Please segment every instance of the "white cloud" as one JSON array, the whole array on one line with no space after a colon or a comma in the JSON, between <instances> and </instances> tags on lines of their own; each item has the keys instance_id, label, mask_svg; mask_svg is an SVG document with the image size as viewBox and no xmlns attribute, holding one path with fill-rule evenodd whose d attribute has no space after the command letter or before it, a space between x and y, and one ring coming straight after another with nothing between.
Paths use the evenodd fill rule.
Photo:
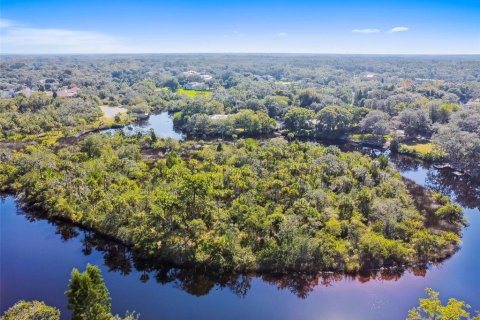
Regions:
<instances>
[{"instance_id":1,"label":"white cloud","mask_svg":"<svg viewBox=\"0 0 480 320\"><path fill-rule=\"evenodd\" d=\"M275 33L275 37L284 37L288 35L286 32L280 32L276 34Z\"/></svg>"},{"instance_id":2,"label":"white cloud","mask_svg":"<svg viewBox=\"0 0 480 320\"><path fill-rule=\"evenodd\" d=\"M364 29L354 29L350 32L357 33L368 34L375 33L379 33L380 31L379 29L373 28L368 28Z\"/></svg>"},{"instance_id":3,"label":"white cloud","mask_svg":"<svg viewBox=\"0 0 480 320\"><path fill-rule=\"evenodd\" d=\"M6 19L0 19L0 28L7 28L15 24L14 23L14 22L10 20Z\"/></svg>"},{"instance_id":4,"label":"white cloud","mask_svg":"<svg viewBox=\"0 0 480 320\"><path fill-rule=\"evenodd\" d=\"M0 24L2 30L2 34L0 38L0 47L2 53L102 53L131 52L132 50L123 44L121 39L104 33L93 31L63 29L26 27L19 25L12 21L1 19Z\"/></svg>"},{"instance_id":5,"label":"white cloud","mask_svg":"<svg viewBox=\"0 0 480 320\"><path fill-rule=\"evenodd\" d=\"M407 27L401 26L399 27L395 27L388 31L389 33L393 33L404 32L408 31L410 29Z\"/></svg>"}]
</instances>

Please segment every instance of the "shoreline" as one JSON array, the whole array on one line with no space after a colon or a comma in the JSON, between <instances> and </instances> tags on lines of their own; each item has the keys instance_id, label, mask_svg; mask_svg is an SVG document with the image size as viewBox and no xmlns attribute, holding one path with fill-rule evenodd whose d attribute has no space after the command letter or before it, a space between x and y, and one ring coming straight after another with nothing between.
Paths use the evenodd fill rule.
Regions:
<instances>
[{"instance_id":1,"label":"shoreline","mask_svg":"<svg viewBox=\"0 0 480 320\"><path fill-rule=\"evenodd\" d=\"M291 273L309 274L330 273L346 276L359 276L380 271L399 270L404 271L417 268L426 269L431 264L440 263L451 257L461 246L451 244L448 249L441 252L441 256L437 258L424 261L417 259L399 264L387 264L376 267L361 268L356 271L350 272L340 269L337 270L333 269L318 270L312 269L287 269L279 271L278 270L257 266L251 269L234 269L236 268L222 270L206 265L197 265L187 262L180 264L173 261L158 259L155 255L151 256L145 255L138 251L133 249L134 244L125 242L110 234L60 215L49 215L46 209L39 205L35 206L29 202L22 193L16 193L11 189L4 191L2 194L14 197L16 203L22 210L25 214L35 218L44 219L56 224L67 224L86 232L92 232L97 237L125 247L132 253L134 259L138 259L154 265L166 265L181 269L185 269L196 270L204 272L235 274L249 274L253 273L259 276L266 275L288 275ZM409 179L402 176L402 181L411 197L415 207L427 220L434 218L434 210L438 207L431 207L434 205L431 196L431 191ZM449 231L455 231L461 237L462 227L451 227ZM424 203L418 200L418 198L429 199L429 203ZM425 225L425 230L434 231L431 227ZM436 226L441 229L441 225L448 226L448 224L440 223Z\"/></svg>"}]
</instances>

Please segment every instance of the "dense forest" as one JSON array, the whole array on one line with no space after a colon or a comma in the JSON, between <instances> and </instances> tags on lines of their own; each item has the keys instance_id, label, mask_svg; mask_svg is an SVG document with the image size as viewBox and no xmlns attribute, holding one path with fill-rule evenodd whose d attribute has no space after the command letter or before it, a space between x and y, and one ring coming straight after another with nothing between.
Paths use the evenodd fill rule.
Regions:
<instances>
[{"instance_id":1,"label":"dense forest","mask_svg":"<svg viewBox=\"0 0 480 320\"><path fill-rule=\"evenodd\" d=\"M460 227L464 224L462 210L444 197L439 197L433 215L422 214L416 210L399 176L390 166L385 156L373 161L358 153L342 153L335 147L316 146L306 143L289 143L281 137L261 142L251 139L215 145L188 144L173 145L166 140L152 141L150 134L140 138L117 135L91 135L76 145L56 149L30 146L22 153L13 153L0 172L2 185L11 187L30 205L47 211L50 216L60 216L118 239L149 257L154 257L179 265L204 265L210 268L241 271L256 270L282 272L289 270L317 271L322 270L354 271L381 266L419 263L442 258L451 253L451 247L458 243ZM165 156L154 160L142 161L141 143L163 151Z\"/></svg>"},{"instance_id":2,"label":"dense forest","mask_svg":"<svg viewBox=\"0 0 480 320\"><path fill-rule=\"evenodd\" d=\"M298 142L297 139L347 139L368 143L376 140L390 147L393 152L405 152L432 160L448 160L450 165L475 177L478 173L480 157L479 63L472 57L401 57L259 56L254 58L239 55L171 56L129 56L5 57L1 64L0 126L2 130L2 163L0 177L3 189L14 191L29 205L44 210L51 216L60 216L118 239L145 255L180 265L206 266L214 269L287 271L292 270L335 270L352 271L390 265L410 264L442 258L450 254L459 241L460 227L465 224L460 208L444 197L437 197L428 212L418 212L399 176L384 157L374 160L359 154L343 153L336 148ZM170 139L159 139L154 132L127 137L124 133L87 135L98 128L123 125L136 120L135 115L169 111L176 126L190 138L224 138L220 140L178 142ZM104 110L110 106L127 111L107 117Z\"/></svg>"},{"instance_id":3,"label":"dense forest","mask_svg":"<svg viewBox=\"0 0 480 320\"><path fill-rule=\"evenodd\" d=\"M167 266L165 270L185 270L222 275L258 274L265 277L295 273L309 275L324 271L354 274L389 268L423 267L451 256L459 248L463 228L467 223L461 207L445 195L424 189L403 178L386 155L372 157L358 152L345 152L332 145L347 142L362 146L374 146L395 154L405 154L450 170L458 179L480 180L480 59L476 56L347 56L311 55L210 55L1 56L0 68L0 191L16 195L19 205L46 218L60 220L87 229L129 249L136 257ZM71 308L82 320L91 309L105 319L121 319L111 314L108 293L97 268L89 266L84 274L74 271L70 285L97 282L91 294L102 299L87 312L71 301ZM152 131L128 133L130 127L163 111L185 139L164 138ZM410 319L423 319L423 314L468 313L465 305L455 300L443 307L436 292L429 290L427 299L409 313ZM19 312L43 311L52 319L59 319L58 310L37 301L20 302L5 314L5 320ZM75 299L72 289L66 292L70 299ZM136 319L137 315L127 314L125 319Z\"/></svg>"},{"instance_id":4,"label":"dense forest","mask_svg":"<svg viewBox=\"0 0 480 320\"><path fill-rule=\"evenodd\" d=\"M0 64L0 112L1 139L7 142L39 140L51 143L62 137L117 124L122 125L133 120L126 113L107 120L98 106L124 107L133 115L168 110L172 115L177 127L190 137L230 139L240 137L255 137L282 134L289 139L300 138L343 139L382 146L390 146L393 151L409 154L433 161L446 161L456 169L475 176L479 176L480 150L480 65L476 56L436 57L352 56L228 55L160 55L126 56L113 56L5 57Z\"/></svg>"}]
</instances>

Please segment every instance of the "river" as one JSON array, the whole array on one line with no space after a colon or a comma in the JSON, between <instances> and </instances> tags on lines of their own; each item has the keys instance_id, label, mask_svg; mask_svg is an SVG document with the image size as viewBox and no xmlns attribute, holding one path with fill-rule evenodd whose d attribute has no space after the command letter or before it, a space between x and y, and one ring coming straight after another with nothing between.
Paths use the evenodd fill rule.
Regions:
<instances>
[{"instance_id":1,"label":"river","mask_svg":"<svg viewBox=\"0 0 480 320\"><path fill-rule=\"evenodd\" d=\"M457 176L444 169L438 170L431 166L407 157L390 156L402 175L422 185L453 197L464 209L470 225L464 229L461 249L450 258L438 265L432 265L426 270L409 270L403 272L351 277L328 274L318 277L297 275L286 278L247 276L235 276L219 279L207 275L172 269L164 266L153 266L146 262L132 259L130 252L121 246L69 225L32 217L17 207L13 196L5 196L0 203L1 221L0 248L0 287L1 313L20 299L30 300L39 299L62 310L63 319L68 319L67 301L64 295L72 268L84 269L87 263L99 265L112 298L113 312L122 314L127 310L134 310L141 314L141 319L379 319L404 319L410 308L416 305L418 298L425 296L423 288L430 287L441 292L444 303L449 296L461 299L476 307L480 308L480 256L477 251L480 246L480 187L465 176ZM172 136L173 126L166 127L163 120L160 130ZM373 149L363 148L366 152L379 153Z\"/></svg>"}]
</instances>

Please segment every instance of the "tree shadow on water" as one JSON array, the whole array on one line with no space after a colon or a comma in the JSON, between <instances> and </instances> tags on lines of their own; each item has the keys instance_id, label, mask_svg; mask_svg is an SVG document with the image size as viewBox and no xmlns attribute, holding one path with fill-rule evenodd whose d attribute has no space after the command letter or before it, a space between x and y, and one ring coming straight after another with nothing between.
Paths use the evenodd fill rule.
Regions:
<instances>
[{"instance_id":1,"label":"tree shadow on water","mask_svg":"<svg viewBox=\"0 0 480 320\"><path fill-rule=\"evenodd\" d=\"M50 220L63 241L79 237L83 254L89 255L96 251L102 254L105 265L109 271L117 272L123 276L136 275L139 281L143 283L154 281L162 285L170 285L197 297L208 295L213 289L220 290L227 289L240 298L246 297L252 285L252 279L258 279L281 290L286 290L304 300L318 287L329 287L340 281L357 281L361 283L372 281L397 281L408 270L415 276L425 277L427 270L427 266L420 266L408 269L400 267L366 271L356 274L347 274L330 272L308 273L291 272L286 274L258 273L240 273L209 271L202 268L183 268L158 261L142 258L135 254L129 247L89 230L85 230L68 222L56 220ZM42 218L28 213L29 219L40 219Z\"/></svg>"}]
</instances>

